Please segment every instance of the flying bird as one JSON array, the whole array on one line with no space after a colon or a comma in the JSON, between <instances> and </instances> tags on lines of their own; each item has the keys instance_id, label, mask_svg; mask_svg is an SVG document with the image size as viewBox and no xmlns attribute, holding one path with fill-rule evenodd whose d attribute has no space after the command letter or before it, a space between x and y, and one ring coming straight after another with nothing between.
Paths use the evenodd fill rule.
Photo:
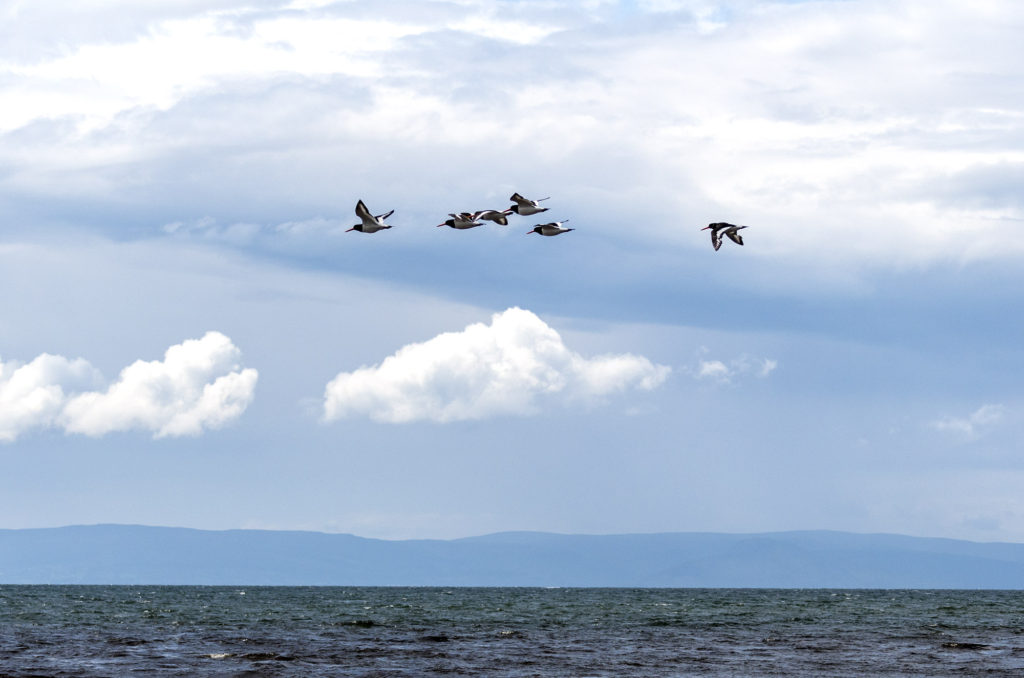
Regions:
<instances>
[{"instance_id":1,"label":"flying bird","mask_svg":"<svg viewBox=\"0 0 1024 678\"><path fill-rule=\"evenodd\" d=\"M508 224L507 215L513 212L512 208L504 211L494 210L483 210L473 213L474 220L484 220L491 221L503 226L507 226Z\"/></svg>"},{"instance_id":2,"label":"flying bird","mask_svg":"<svg viewBox=\"0 0 1024 678\"><path fill-rule=\"evenodd\" d=\"M346 231L357 231L367 233L373 233L385 229L390 229L392 226L385 224L384 220L394 213L394 209L388 212L377 216L373 216L365 205L362 200L358 200L355 210L356 215L361 219L361 223L354 226Z\"/></svg>"},{"instance_id":3,"label":"flying bird","mask_svg":"<svg viewBox=\"0 0 1024 678\"><path fill-rule=\"evenodd\" d=\"M530 231L526 234L535 233L546 236L554 236L574 230L573 228L564 228L562 225L570 220L567 219L560 222L553 222L541 225L537 225Z\"/></svg>"},{"instance_id":4,"label":"flying bird","mask_svg":"<svg viewBox=\"0 0 1024 678\"><path fill-rule=\"evenodd\" d=\"M543 208L539 206L539 202L550 198L550 196L537 200L531 200L522 196L516 191L509 199L517 204L510 206L509 210L519 215L524 216L531 215L547 211L548 208Z\"/></svg>"},{"instance_id":5,"label":"flying bird","mask_svg":"<svg viewBox=\"0 0 1024 678\"><path fill-rule=\"evenodd\" d=\"M476 217L476 213L470 213L464 212L457 214L448 214L451 218L436 226L438 227L447 226L456 229L463 230L483 225L482 222L478 221Z\"/></svg>"},{"instance_id":6,"label":"flying bird","mask_svg":"<svg viewBox=\"0 0 1024 678\"><path fill-rule=\"evenodd\" d=\"M713 247L716 252L722 245L722 235L726 236L735 243L742 246L744 244L742 237L738 232L741 229L748 227L744 225L735 225L725 222L715 222L700 230L706 230L711 229L711 238Z\"/></svg>"}]
</instances>

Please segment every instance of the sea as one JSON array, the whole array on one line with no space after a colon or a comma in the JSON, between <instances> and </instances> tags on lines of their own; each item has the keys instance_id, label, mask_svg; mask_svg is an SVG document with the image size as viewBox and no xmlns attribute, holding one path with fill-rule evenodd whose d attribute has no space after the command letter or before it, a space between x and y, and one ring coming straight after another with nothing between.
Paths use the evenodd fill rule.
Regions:
<instances>
[{"instance_id":1,"label":"sea","mask_svg":"<svg viewBox=\"0 0 1024 678\"><path fill-rule=\"evenodd\" d=\"M1024 676L1024 591L507 588L91 586L0 586L0 677L235 676L501 676L506 677L847 676Z\"/></svg>"}]
</instances>

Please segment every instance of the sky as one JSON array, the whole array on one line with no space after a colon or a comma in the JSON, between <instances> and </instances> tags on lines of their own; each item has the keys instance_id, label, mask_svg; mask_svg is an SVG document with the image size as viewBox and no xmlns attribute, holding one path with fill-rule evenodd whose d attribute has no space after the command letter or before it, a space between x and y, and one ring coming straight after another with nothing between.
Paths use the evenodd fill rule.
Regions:
<instances>
[{"instance_id":1,"label":"sky","mask_svg":"<svg viewBox=\"0 0 1024 678\"><path fill-rule=\"evenodd\" d=\"M241 0L0 1L0 529L105 523L340 532L387 539L464 537L508 530L592 533L829 529L1024 542L1024 67L1024 5L1014 0L587 0ZM463 231L435 227L454 212L507 208L514 191L542 201L548 212ZM703 226L720 221L746 225L742 248L727 240L716 253ZM394 227L371 235L350 231L359 199ZM552 238L528 233L535 224L567 220L575 230Z\"/></svg>"}]
</instances>

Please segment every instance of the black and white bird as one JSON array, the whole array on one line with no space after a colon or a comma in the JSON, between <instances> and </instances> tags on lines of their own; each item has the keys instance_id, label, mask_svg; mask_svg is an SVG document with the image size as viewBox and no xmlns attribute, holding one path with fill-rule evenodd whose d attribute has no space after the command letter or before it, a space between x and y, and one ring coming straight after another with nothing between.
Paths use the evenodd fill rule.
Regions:
<instances>
[{"instance_id":1,"label":"black and white bird","mask_svg":"<svg viewBox=\"0 0 1024 678\"><path fill-rule=\"evenodd\" d=\"M748 227L744 225L735 225L725 222L714 222L700 230L706 230L711 229L711 238L713 247L716 252L722 245L722 235L726 236L735 243L742 246L744 244L742 237L737 231Z\"/></svg>"},{"instance_id":2,"label":"black and white bird","mask_svg":"<svg viewBox=\"0 0 1024 678\"><path fill-rule=\"evenodd\" d=\"M361 223L354 226L346 231L355 231L367 233L373 233L380 230L393 228L392 226L385 224L384 220L394 213L394 209L388 212L377 216L373 216L365 205L362 200L358 200L355 210L356 215L361 219Z\"/></svg>"},{"instance_id":3,"label":"black and white bird","mask_svg":"<svg viewBox=\"0 0 1024 678\"><path fill-rule=\"evenodd\" d=\"M517 204L510 206L509 210L519 215L524 216L536 214L546 211L549 208L543 208L539 206L539 202L551 198L547 197L537 200L531 200L521 196L517 191L509 199Z\"/></svg>"},{"instance_id":4,"label":"black and white bird","mask_svg":"<svg viewBox=\"0 0 1024 678\"><path fill-rule=\"evenodd\" d=\"M526 234L537 233L544 236L554 236L574 230L573 228L564 228L562 225L570 220L567 219L560 222L553 222L541 225L537 225L530 231Z\"/></svg>"},{"instance_id":5,"label":"black and white bird","mask_svg":"<svg viewBox=\"0 0 1024 678\"><path fill-rule=\"evenodd\" d=\"M477 220L476 213L470 213L464 212L457 214L448 214L451 218L436 226L438 227L447 226L456 229L463 230L483 225L481 221Z\"/></svg>"},{"instance_id":6,"label":"black and white bird","mask_svg":"<svg viewBox=\"0 0 1024 678\"><path fill-rule=\"evenodd\" d=\"M500 225L504 226L508 225L507 215L514 211L511 209L501 211L488 209L475 212L472 216L476 220L482 220L491 221Z\"/></svg>"}]
</instances>

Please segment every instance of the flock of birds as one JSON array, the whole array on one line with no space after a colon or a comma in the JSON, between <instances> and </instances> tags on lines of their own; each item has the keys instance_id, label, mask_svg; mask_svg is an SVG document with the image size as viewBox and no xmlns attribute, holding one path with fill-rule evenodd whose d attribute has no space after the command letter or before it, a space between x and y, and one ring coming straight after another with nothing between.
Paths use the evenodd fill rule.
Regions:
<instances>
[{"instance_id":1,"label":"flock of birds","mask_svg":"<svg viewBox=\"0 0 1024 678\"><path fill-rule=\"evenodd\" d=\"M547 211L548 207L540 207L539 202L550 199L549 197L534 200L528 199L516 192L509 199L515 203L505 210L490 209L473 212L449 213L450 218L436 227L448 226L454 229L463 230L481 226L485 220L504 226L508 226L508 216L513 213L522 216L534 215ZM384 221L393 214L394 210L378 215L373 215L360 198L354 211L362 221L346 231L372 233L392 228ZM721 246L723 235L742 247L744 241L738 230L748 227L722 222L715 222L700 230L711 230L712 245L716 252ZM535 225L528 233L537 233L544 236L554 236L574 230L563 226L570 220L565 220Z\"/></svg>"},{"instance_id":2,"label":"flock of birds","mask_svg":"<svg viewBox=\"0 0 1024 678\"><path fill-rule=\"evenodd\" d=\"M549 208L539 206L540 202L549 198L534 200L528 199L516 192L510 198L515 204L504 210L495 210L491 209L472 212L450 213L451 218L436 226L446 226L461 230L482 226L484 221L490 221L502 225L508 225L508 215L515 213L521 216L535 215L544 212ZM369 233L391 228L385 221L395 210L374 216L360 199L355 208L355 213L362 221L347 230ZM537 225L527 233L536 233L547 236L552 236L574 230L563 226L569 219Z\"/></svg>"}]
</instances>

